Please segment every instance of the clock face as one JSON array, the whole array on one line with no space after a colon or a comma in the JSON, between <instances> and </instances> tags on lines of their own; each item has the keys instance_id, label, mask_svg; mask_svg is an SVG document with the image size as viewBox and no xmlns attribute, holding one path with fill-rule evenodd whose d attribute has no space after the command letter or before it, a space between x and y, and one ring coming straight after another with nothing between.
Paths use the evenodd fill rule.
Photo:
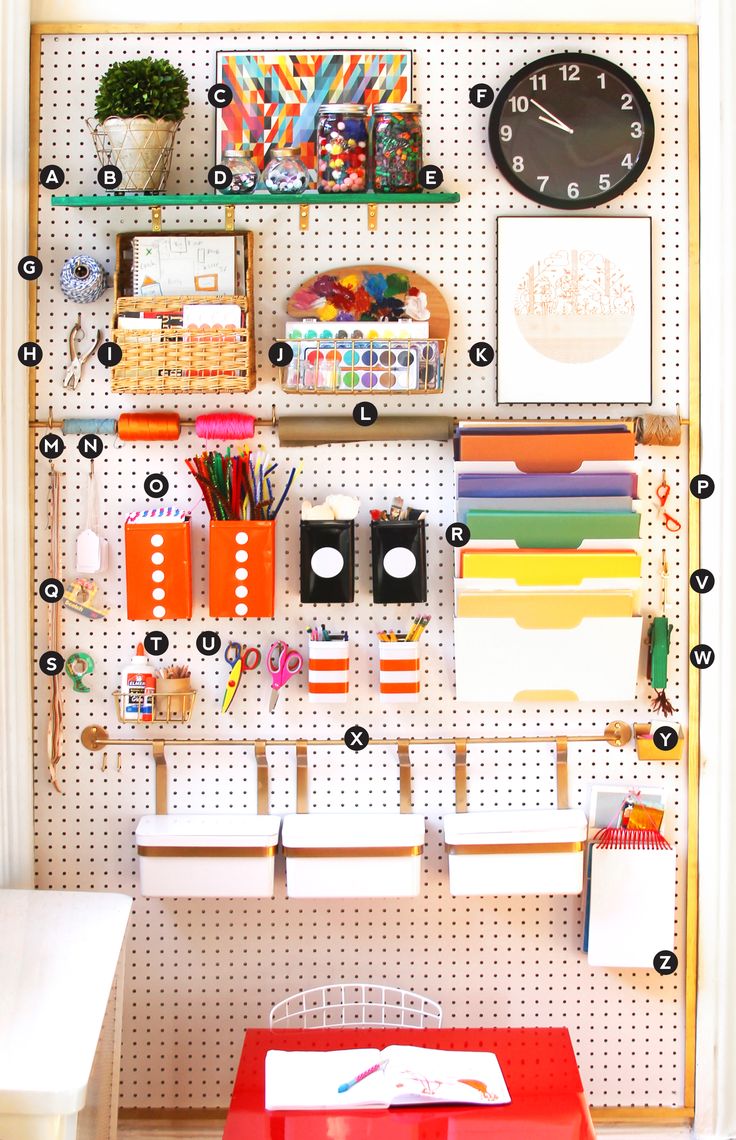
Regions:
<instances>
[{"instance_id":1,"label":"clock face","mask_svg":"<svg viewBox=\"0 0 736 1140\"><path fill-rule=\"evenodd\" d=\"M606 202L620 194L635 182L647 165L654 141L654 121L650 105L642 89L624 70L604 59L587 54L564 53L544 57L520 69L499 92L492 109L489 126L490 145L495 161L507 180L521 193L539 203L561 209L576 210Z\"/></svg>"}]
</instances>

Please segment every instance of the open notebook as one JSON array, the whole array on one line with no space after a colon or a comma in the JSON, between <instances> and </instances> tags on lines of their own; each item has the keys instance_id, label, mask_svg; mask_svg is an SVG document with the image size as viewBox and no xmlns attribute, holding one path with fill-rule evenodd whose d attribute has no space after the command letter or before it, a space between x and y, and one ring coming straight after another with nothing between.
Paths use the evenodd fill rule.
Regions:
<instances>
[{"instance_id":1,"label":"open notebook","mask_svg":"<svg viewBox=\"0 0 736 1140\"><path fill-rule=\"evenodd\" d=\"M392 1045L382 1050L364 1049L321 1051L291 1051L269 1050L266 1056L266 1109L354 1109L444 1103L461 1103L487 1105L510 1103L510 1097L494 1053L438 1050L409 1046ZM355 1078L377 1066L376 1070L355 1083Z\"/></svg>"}]
</instances>

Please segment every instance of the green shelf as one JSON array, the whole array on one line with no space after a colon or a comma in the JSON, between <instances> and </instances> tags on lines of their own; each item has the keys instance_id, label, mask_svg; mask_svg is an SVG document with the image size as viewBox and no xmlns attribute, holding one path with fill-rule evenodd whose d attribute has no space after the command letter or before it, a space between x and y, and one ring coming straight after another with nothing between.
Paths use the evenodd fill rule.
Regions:
<instances>
[{"instance_id":1,"label":"green shelf","mask_svg":"<svg viewBox=\"0 0 736 1140\"><path fill-rule=\"evenodd\" d=\"M209 194L171 194L51 195L52 206L81 207L109 207L187 205L213 205L217 206L262 204L281 205L327 205L375 204L379 205L401 203L448 204L460 201L460 193L433 191L411 193L355 193L340 195L321 194L315 191L292 195L275 195L263 190L247 195Z\"/></svg>"}]
</instances>

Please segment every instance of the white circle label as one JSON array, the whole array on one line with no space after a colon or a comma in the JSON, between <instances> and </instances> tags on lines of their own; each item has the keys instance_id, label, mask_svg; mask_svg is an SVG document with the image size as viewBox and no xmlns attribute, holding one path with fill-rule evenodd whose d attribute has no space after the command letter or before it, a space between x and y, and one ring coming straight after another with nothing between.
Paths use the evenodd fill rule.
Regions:
<instances>
[{"instance_id":1,"label":"white circle label","mask_svg":"<svg viewBox=\"0 0 736 1140\"><path fill-rule=\"evenodd\" d=\"M159 587L153 590L152 593L153 598L157 600L162 600L165 596L165 590Z\"/></svg>"},{"instance_id":2,"label":"white circle label","mask_svg":"<svg viewBox=\"0 0 736 1140\"><path fill-rule=\"evenodd\" d=\"M235 555L236 562L241 563L247 561L248 555L246 551L238 550Z\"/></svg>"},{"instance_id":3,"label":"white circle label","mask_svg":"<svg viewBox=\"0 0 736 1140\"><path fill-rule=\"evenodd\" d=\"M160 552L152 553L151 560L152 563L158 565L162 564L164 561L164 555Z\"/></svg>"},{"instance_id":4,"label":"white circle label","mask_svg":"<svg viewBox=\"0 0 736 1140\"><path fill-rule=\"evenodd\" d=\"M157 570L152 572L152 580L155 582L160 582L164 581L165 576L163 571Z\"/></svg>"},{"instance_id":5,"label":"white circle label","mask_svg":"<svg viewBox=\"0 0 736 1140\"><path fill-rule=\"evenodd\" d=\"M159 547L163 545L164 539L161 534L155 534L151 536L150 542L153 547Z\"/></svg>"},{"instance_id":6,"label":"white circle label","mask_svg":"<svg viewBox=\"0 0 736 1140\"><path fill-rule=\"evenodd\" d=\"M386 574L394 578L406 578L412 574L416 568L417 562L415 555L409 548L403 547L395 547L386 553L383 563Z\"/></svg>"},{"instance_id":7,"label":"white circle label","mask_svg":"<svg viewBox=\"0 0 736 1140\"><path fill-rule=\"evenodd\" d=\"M248 542L248 536L247 532L241 532L236 533L235 540L238 545L242 545Z\"/></svg>"},{"instance_id":8,"label":"white circle label","mask_svg":"<svg viewBox=\"0 0 736 1140\"><path fill-rule=\"evenodd\" d=\"M323 578L333 578L341 572L344 566L344 559L339 550L331 547L324 547L315 551L312 556L310 565L312 570L316 576Z\"/></svg>"},{"instance_id":9,"label":"white circle label","mask_svg":"<svg viewBox=\"0 0 736 1140\"><path fill-rule=\"evenodd\" d=\"M247 614L248 608L246 604L240 603L235 606L236 615L243 616Z\"/></svg>"},{"instance_id":10,"label":"white circle label","mask_svg":"<svg viewBox=\"0 0 736 1140\"><path fill-rule=\"evenodd\" d=\"M248 577L248 573L247 569L243 568L238 568L235 572L235 576L236 580L243 580Z\"/></svg>"},{"instance_id":11,"label":"white circle label","mask_svg":"<svg viewBox=\"0 0 736 1140\"><path fill-rule=\"evenodd\" d=\"M160 618L164 617L166 612L165 607L160 605L153 608L153 616Z\"/></svg>"}]
</instances>

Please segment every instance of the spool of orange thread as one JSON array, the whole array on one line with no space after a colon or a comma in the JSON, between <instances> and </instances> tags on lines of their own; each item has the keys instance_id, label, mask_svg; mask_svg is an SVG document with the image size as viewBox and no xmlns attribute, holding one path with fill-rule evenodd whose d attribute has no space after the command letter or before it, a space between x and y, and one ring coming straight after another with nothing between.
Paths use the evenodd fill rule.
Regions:
<instances>
[{"instance_id":1,"label":"spool of orange thread","mask_svg":"<svg viewBox=\"0 0 736 1140\"><path fill-rule=\"evenodd\" d=\"M118 419L117 432L119 439L126 441L166 441L177 440L180 435L180 419L177 412L151 412L149 413L122 413Z\"/></svg>"}]
</instances>

